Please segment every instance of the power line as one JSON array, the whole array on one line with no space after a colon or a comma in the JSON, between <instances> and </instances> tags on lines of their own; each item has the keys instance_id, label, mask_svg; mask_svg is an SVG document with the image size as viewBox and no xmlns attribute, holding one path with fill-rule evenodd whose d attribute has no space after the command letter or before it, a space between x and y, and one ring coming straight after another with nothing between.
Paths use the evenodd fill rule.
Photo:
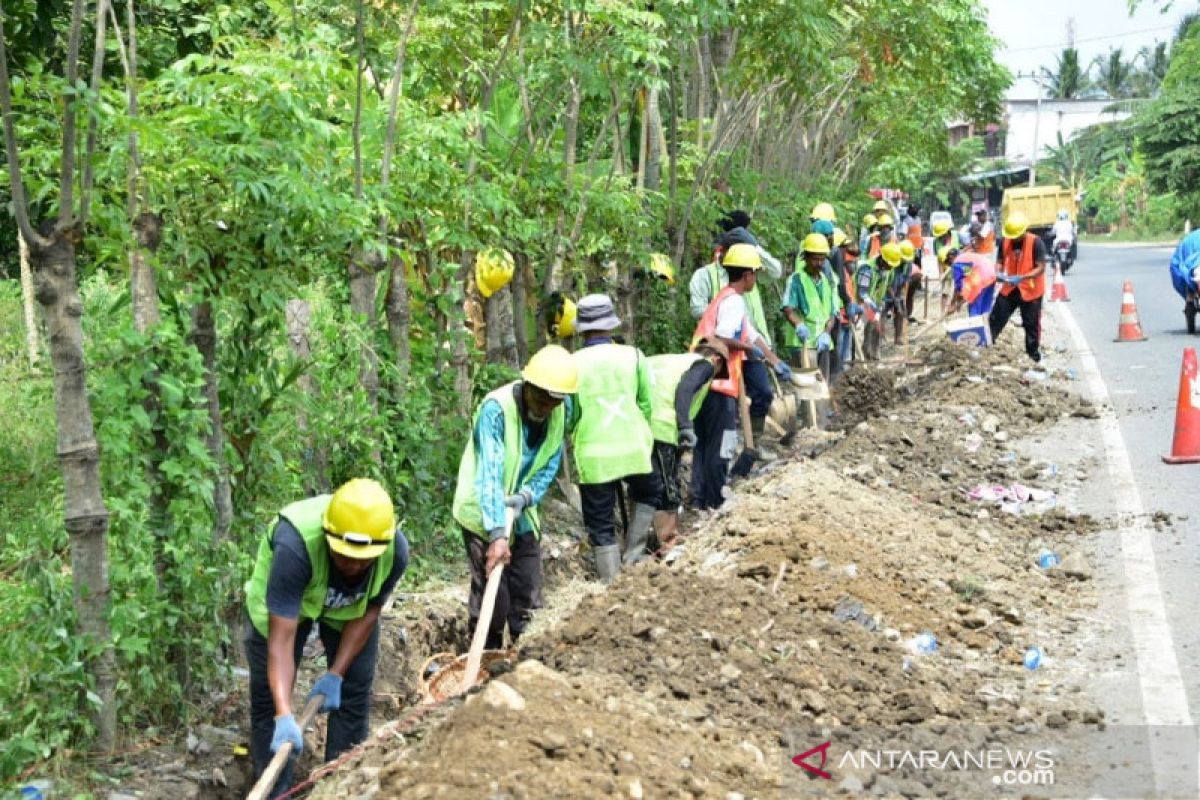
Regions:
<instances>
[{"instance_id":1,"label":"power line","mask_svg":"<svg viewBox=\"0 0 1200 800\"><path fill-rule=\"evenodd\" d=\"M1075 45L1086 43L1125 38L1129 36L1147 33L1153 33L1176 30L1176 25L1171 25L1124 32L1102 36L1084 38L1075 40ZM1027 52L1046 49L1060 49L1064 46L1060 43L1018 48L1004 48L999 52L1008 53L1014 53Z\"/></svg>"}]
</instances>

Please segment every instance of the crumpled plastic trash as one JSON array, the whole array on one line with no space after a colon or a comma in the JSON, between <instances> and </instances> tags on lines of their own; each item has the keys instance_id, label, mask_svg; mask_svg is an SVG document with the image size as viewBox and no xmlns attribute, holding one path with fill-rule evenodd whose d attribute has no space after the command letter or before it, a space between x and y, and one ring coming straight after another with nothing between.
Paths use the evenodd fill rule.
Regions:
<instances>
[{"instance_id":1,"label":"crumpled plastic trash","mask_svg":"<svg viewBox=\"0 0 1200 800\"><path fill-rule=\"evenodd\" d=\"M978 451L982 446L984 440L980 434L973 432L964 438L964 448L969 452L973 453Z\"/></svg>"},{"instance_id":2,"label":"crumpled plastic trash","mask_svg":"<svg viewBox=\"0 0 1200 800\"><path fill-rule=\"evenodd\" d=\"M966 493L969 500L999 504L1001 512L1012 514L1043 513L1056 507L1057 499L1054 492L1030 487L1017 483L1008 486L979 484Z\"/></svg>"}]
</instances>

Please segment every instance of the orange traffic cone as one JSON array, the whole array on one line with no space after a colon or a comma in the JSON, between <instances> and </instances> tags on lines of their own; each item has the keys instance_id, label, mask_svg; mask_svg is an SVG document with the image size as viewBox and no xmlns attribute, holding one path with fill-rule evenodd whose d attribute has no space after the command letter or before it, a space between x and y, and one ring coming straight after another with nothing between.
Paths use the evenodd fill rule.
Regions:
<instances>
[{"instance_id":1,"label":"orange traffic cone","mask_svg":"<svg viewBox=\"0 0 1200 800\"><path fill-rule=\"evenodd\" d=\"M1056 266L1052 268L1054 271L1052 292L1050 302L1070 302L1064 275L1061 269Z\"/></svg>"},{"instance_id":2,"label":"orange traffic cone","mask_svg":"<svg viewBox=\"0 0 1200 800\"><path fill-rule=\"evenodd\" d=\"M1189 347L1184 350L1180 381L1174 436L1171 455L1163 455L1163 461L1169 464L1200 463L1200 387L1197 383L1197 354L1195 348Z\"/></svg>"},{"instance_id":3,"label":"orange traffic cone","mask_svg":"<svg viewBox=\"0 0 1200 800\"><path fill-rule=\"evenodd\" d=\"M1120 342L1137 342L1146 340L1139 321L1131 282L1126 281L1123 286L1123 294L1119 320L1119 326L1118 337L1113 341Z\"/></svg>"}]
</instances>

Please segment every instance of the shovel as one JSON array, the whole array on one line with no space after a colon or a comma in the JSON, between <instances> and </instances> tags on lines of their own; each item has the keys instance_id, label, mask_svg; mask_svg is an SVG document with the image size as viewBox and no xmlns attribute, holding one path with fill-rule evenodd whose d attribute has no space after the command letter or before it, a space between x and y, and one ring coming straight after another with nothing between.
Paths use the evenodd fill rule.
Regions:
<instances>
[{"instance_id":1,"label":"shovel","mask_svg":"<svg viewBox=\"0 0 1200 800\"><path fill-rule=\"evenodd\" d=\"M744 477L748 475L758 458L758 453L754 443L750 420L749 407L749 399L746 393L744 377L741 377L740 381L738 401L740 421L743 429L744 443L743 449L730 469L730 477Z\"/></svg>"},{"instance_id":2,"label":"shovel","mask_svg":"<svg viewBox=\"0 0 1200 800\"><path fill-rule=\"evenodd\" d=\"M482 655L495 605L504 563L497 563L488 579L481 603L480 613L469 651L460 691L465 692L474 686L480 670ZM506 508L506 538L510 538L516 517L511 508Z\"/></svg>"},{"instance_id":3,"label":"shovel","mask_svg":"<svg viewBox=\"0 0 1200 800\"><path fill-rule=\"evenodd\" d=\"M774 396L769 411L768 420L776 430L780 438L780 443L785 446L791 445L797 431L797 399L792 391L784 391L774 371L769 372L774 390Z\"/></svg>"},{"instance_id":4,"label":"shovel","mask_svg":"<svg viewBox=\"0 0 1200 800\"><path fill-rule=\"evenodd\" d=\"M816 403L818 399L826 399L830 397L827 385L819 369L811 364L810 349L802 345L801 350L801 361L802 367L800 375L811 374L816 376L820 389L823 390L823 396L809 398L802 395L804 410L808 427L814 429L818 428Z\"/></svg>"},{"instance_id":5,"label":"shovel","mask_svg":"<svg viewBox=\"0 0 1200 800\"><path fill-rule=\"evenodd\" d=\"M280 747L247 796L247 800L264 800L273 788L278 778L293 750L292 742L286 742ZM306 704L298 721L298 726L302 732L307 727L318 712L325 698L321 693L313 696Z\"/></svg>"}]
</instances>

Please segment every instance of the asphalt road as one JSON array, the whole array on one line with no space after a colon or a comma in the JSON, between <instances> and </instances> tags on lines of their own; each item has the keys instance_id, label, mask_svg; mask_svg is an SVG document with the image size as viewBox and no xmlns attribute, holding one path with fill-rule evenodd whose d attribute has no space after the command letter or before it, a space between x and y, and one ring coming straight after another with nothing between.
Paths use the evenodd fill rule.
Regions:
<instances>
[{"instance_id":1,"label":"asphalt road","mask_svg":"<svg viewBox=\"0 0 1200 800\"><path fill-rule=\"evenodd\" d=\"M1177 661L1192 722L1200 721L1200 626L1195 617L1197 582L1200 575L1200 509L1197 504L1200 465L1166 465L1160 458L1171 449L1183 348L1200 346L1200 336L1186 335L1182 301L1171 288L1167 266L1173 246L1081 246L1079 260L1067 275L1071 313L1086 339L1110 396L1145 513L1167 513L1170 518L1148 526L1172 650ZM1118 722L1137 724L1143 710L1138 682L1148 665L1138 663L1128 612L1129 576L1121 567L1120 528L1129 525L1118 521L1117 529L1104 533L1096 543L1097 577L1105 599L1100 616L1113 624L1113 635L1096 646L1095 690ZM1124 281L1132 284L1146 342L1115 342ZM1081 497L1085 510L1101 516L1116 514L1108 474L1102 463L1096 468L1094 484ZM1103 445L1095 441L1096 450L1103 452Z\"/></svg>"}]
</instances>

